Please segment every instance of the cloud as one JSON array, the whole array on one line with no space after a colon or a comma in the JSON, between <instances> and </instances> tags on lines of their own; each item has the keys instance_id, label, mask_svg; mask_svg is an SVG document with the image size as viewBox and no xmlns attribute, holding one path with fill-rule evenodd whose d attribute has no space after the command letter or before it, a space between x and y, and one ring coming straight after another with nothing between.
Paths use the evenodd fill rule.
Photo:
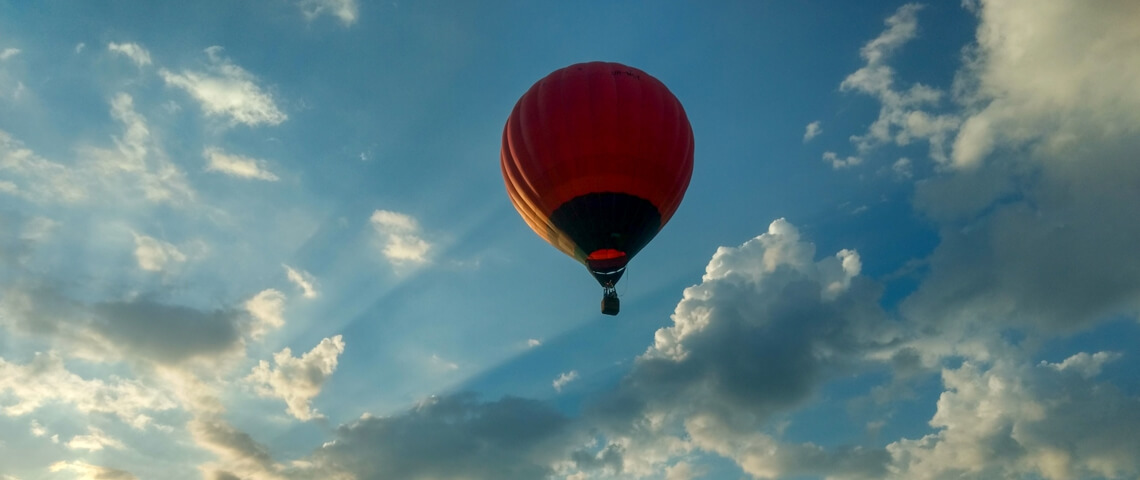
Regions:
<instances>
[{"instance_id":1,"label":"cloud","mask_svg":"<svg viewBox=\"0 0 1140 480\"><path fill-rule=\"evenodd\" d=\"M822 155L823 160L831 165L833 169L839 170L856 166L862 163L862 159L854 156L849 156L845 158L841 158L834 152L828 151Z\"/></svg>"},{"instance_id":2,"label":"cloud","mask_svg":"<svg viewBox=\"0 0 1140 480\"><path fill-rule=\"evenodd\" d=\"M329 15L337 17L345 26L353 24L357 20L359 13L359 7L356 0L299 0L298 4L307 19L311 20L322 15Z\"/></svg>"},{"instance_id":3,"label":"cloud","mask_svg":"<svg viewBox=\"0 0 1140 480\"><path fill-rule=\"evenodd\" d=\"M433 353L429 359L430 366L434 369L446 371L454 371L459 369L460 367L458 363L445 359L436 354Z\"/></svg>"},{"instance_id":4,"label":"cloud","mask_svg":"<svg viewBox=\"0 0 1140 480\"><path fill-rule=\"evenodd\" d=\"M821 122L819 121L813 121L807 125L804 133L803 140L805 143L810 141L820 134L822 133Z\"/></svg>"},{"instance_id":5,"label":"cloud","mask_svg":"<svg viewBox=\"0 0 1140 480\"><path fill-rule=\"evenodd\" d=\"M187 427L196 444L221 457L221 464L207 464L202 467L204 477L218 480L238 478L254 478L268 480L276 480L284 478L276 473L279 469L266 446L253 439L249 434L234 427L216 414L200 414L190 421Z\"/></svg>"},{"instance_id":6,"label":"cloud","mask_svg":"<svg viewBox=\"0 0 1140 480\"><path fill-rule=\"evenodd\" d=\"M841 448L830 451L813 444L785 444L764 433L754 432L741 432L724 423L723 419L714 416L698 415L686 421L686 428L697 447L735 461L744 472L755 478L784 478L817 475L832 479L881 479L886 477L889 454L883 449Z\"/></svg>"},{"instance_id":7,"label":"cloud","mask_svg":"<svg viewBox=\"0 0 1140 480\"><path fill-rule=\"evenodd\" d=\"M946 390L939 399L936 412L930 422L938 431L915 440L905 439L894 442L887 447L892 457L892 478L1024 478L1037 476L1052 480L1075 478L1130 478L1140 474L1140 461L1133 452L1140 451L1140 442L1133 432L1140 427L1140 400L1125 395L1114 386L1097 382L1083 375L1053 368L1049 365L1031 366L1000 360L990 368L969 361L957 368L943 370L942 377Z\"/></svg>"},{"instance_id":8,"label":"cloud","mask_svg":"<svg viewBox=\"0 0 1140 480\"><path fill-rule=\"evenodd\" d=\"M892 170L898 178L908 179L913 177L913 168L911 160L905 157L901 157L892 166Z\"/></svg>"},{"instance_id":9,"label":"cloud","mask_svg":"<svg viewBox=\"0 0 1140 480\"><path fill-rule=\"evenodd\" d=\"M1140 10L1132 4L1114 3L1088 8L1080 2L1053 2L1046 9L1031 1L969 3L979 19L975 43L965 49L964 64L954 77L953 110L941 104L944 92L919 84L900 89L887 59L918 33L916 5L903 6L888 21L888 29L861 50L868 64L843 80L841 89L874 95L881 103L880 116L865 134L852 137L862 157L881 145L906 145L916 138L929 141L936 168L933 177L917 179L914 208L933 221L942 241L925 261L930 273L901 307L903 316L926 327L931 335L922 351L928 364L949 353L988 355L975 341L1009 328L1037 337L1086 328L1107 317L1140 314L1140 264L1130 238L1140 238L1140 227L1121 206L1140 203L1140 172L1132 153L1140 149L1140 96L1129 79L1140 78L1140 42L1134 33ZM913 161L898 160L892 170L901 178L914 176Z\"/></svg>"},{"instance_id":10,"label":"cloud","mask_svg":"<svg viewBox=\"0 0 1140 480\"><path fill-rule=\"evenodd\" d=\"M1014 328L1035 336L1085 328L1114 315L1135 316L1140 310L1140 259L1133 253L1140 229L1130 210L1119 206L1140 203L1140 169L1134 159L1140 148L1140 97L1124 78L1140 78L1140 40L1134 34L1140 11L1130 3L1107 3L1090 9L1077 2L1058 2L1042 9L1034 2L984 2L979 5L978 42L965 69L959 74L968 115L956 142L953 165L961 167L920 183L916 189L915 208L936 221L942 241L929 259L931 274L903 306L908 317L933 324L951 336L973 329Z\"/></svg>"},{"instance_id":11,"label":"cloud","mask_svg":"<svg viewBox=\"0 0 1140 480\"><path fill-rule=\"evenodd\" d=\"M370 218L371 223L382 242L382 252L387 259L395 265L413 264L422 264L428 262L428 254L432 245L421 238L420 228L417 221L409 215L385 210L375 210Z\"/></svg>"},{"instance_id":12,"label":"cloud","mask_svg":"<svg viewBox=\"0 0 1140 480\"><path fill-rule=\"evenodd\" d=\"M211 147L205 150L203 154L208 162L206 170L219 172L233 177L271 181L277 181L278 177L267 169L267 161L256 159L239 155L229 154L219 149Z\"/></svg>"},{"instance_id":13,"label":"cloud","mask_svg":"<svg viewBox=\"0 0 1140 480\"><path fill-rule=\"evenodd\" d=\"M511 397L489 402L481 402L472 394L465 393L441 397L433 397L409 411L390 417L365 416L356 422L338 428L336 439L320 448L312 457L314 471L325 477L336 474L358 478L398 478L412 480L478 478L544 478L553 472L551 465L565 454L568 420L552 408L538 401Z\"/></svg>"},{"instance_id":14,"label":"cloud","mask_svg":"<svg viewBox=\"0 0 1140 480\"><path fill-rule=\"evenodd\" d=\"M133 43L118 43L110 42L107 47L109 51L118 53L124 55L134 62L137 66L142 67L152 64L149 52L140 45Z\"/></svg>"},{"instance_id":15,"label":"cloud","mask_svg":"<svg viewBox=\"0 0 1140 480\"><path fill-rule=\"evenodd\" d=\"M285 297L283 293L274 289L267 289L260 292L245 302L244 306L254 321L252 323L249 330L252 338L259 338L269 331L279 328L285 323L283 318Z\"/></svg>"},{"instance_id":16,"label":"cloud","mask_svg":"<svg viewBox=\"0 0 1140 480\"><path fill-rule=\"evenodd\" d=\"M56 472L67 471L75 474L74 480L137 480L137 477L126 471L103 466L99 466L77 461L61 461L52 464L48 469L51 472Z\"/></svg>"},{"instance_id":17,"label":"cloud","mask_svg":"<svg viewBox=\"0 0 1140 480\"><path fill-rule=\"evenodd\" d=\"M665 469L665 480L691 480L702 477L705 473L704 471L694 467L687 462L681 461Z\"/></svg>"},{"instance_id":18,"label":"cloud","mask_svg":"<svg viewBox=\"0 0 1140 480\"><path fill-rule=\"evenodd\" d=\"M18 55L21 53L21 50L16 48L5 48L2 50L0 50L0 61L5 61Z\"/></svg>"},{"instance_id":19,"label":"cloud","mask_svg":"<svg viewBox=\"0 0 1140 480\"><path fill-rule=\"evenodd\" d=\"M969 111L954 143L953 164L963 168L976 166L1000 147L1030 144L1045 151L1137 134L1140 123L1140 95L1133 86L1140 75L1140 41L1134 34L1140 13L1137 6L1128 2L1109 3L1090 8L1080 2L1055 2L1044 8L1027 1L1002 2L980 1L976 46L963 73L963 96Z\"/></svg>"},{"instance_id":20,"label":"cloud","mask_svg":"<svg viewBox=\"0 0 1140 480\"><path fill-rule=\"evenodd\" d=\"M149 300L100 302L89 307L93 315L92 329L101 337L113 345L116 350L165 364L176 364L199 358L206 359L234 351L241 346L242 324L245 320L238 311L232 310L203 311L183 306L164 304Z\"/></svg>"},{"instance_id":21,"label":"cloud","mask_svg":"<svg viewBox=\"0 0 1140 480\"><path fill-rule=\"evenodd\" d=\"M50 161L36 154L6 132L0 130L0 172L5 172L5 180L0 181L0 194L18 196L37 203L59 202L64 203L74 203L87 198L87 179L83 174L61 164Z\"/></svg>"},{"instance_id":22,"label":"cloud","mask_svg":"<svg viewBox=\"0 0 1140 480\"><path fill-rule=\"evenodd\" d=\"M542 340L530 338L532 339L528 339L526 343L528 348L532 348L537 347L542 345L541 341Z\"/></svg>"},{"instance_id":23,"label":"cloud","mask_svg":"<svg viewBox=\"0 0 1140 480\"><path fill-rule=\"evenodd\" d=\"M95 378L85 379L67 370L63 363L63 359L53 352L37 354L30 363L23 365L9 363L0 357L0 393L10 397L0 412L8 416L24 416L52 404L67 405L82 414L103 413L114 415L127 424L140 429L152 424L151 413L173 409L178 405L171 393L158 386L135 380L112 377L108 380Z\"/></svg>"},{"instance_id":24,"label":"cloud","mask_svg":"<svg viewBox=\"0 0 1140 480\"><path fill-rule=\"evenodd\" d=\"M47 204L74 204L94 198L103 203L131 203L140 198L156 203L182 204L194 198L194 193L187 183L184 173L166 157L165 153L152 136L150 127L144 117L135 111L132 97L123 93L114 96L111 102L111 115L123 128L122 134L112 137L114 148L80 147L80 160L72 164L60 163L41 157L5 132L0 131L0 172L5 173L6 180L0 182L0 194L15 195L36 203Z\"/></svg>"},{"instance_id":25,"label":"cloud","mask_svg":"<svg viewBox=\"0 0 1140 480\"><path fill-rule=\"evenodd\" d=\"M960 118L953 114L932 113L921 108L937 108L944 95L940 90L918 83L905 90L897 88L895 84L895 71L885 62L900 48L915 37L918 31L917 14L922 7L916 4L905 4L885 21L889 28L863 46L859 54L866 60L866 65L844 79L839 87L843 91L855 91L873 96L881 102L880 115L865 134L852 136L852 141L862 155L883 144L907 145L917 139L929 142L931 158L943 163L947 162L946 144L960 123Z\"/></svg>"},{"instance_id":26,"label":"cloud","mask_svg":"<svg viewBox=\"0 0 1140 480\"><path fill-rule=\"evenodd\" d=\"M577 379L579 375L576 370L570 370L572 371L562 373L552 382L552 386L556 391L561 392L562 388L567 384Z\"/></svg>"},{"instance_id":27,"label":"cloud","mask_svg":"<svg viewBox=\"0 0 1140 480\"><path fill-rule=\"evenodd\" d=\"M136 248L134 253L140 269L151 271L163 271L166 266L171 263L181 263L186 261L187 257L175 246L171 244L148 236L135 233L134 237Z\"/></svg>"},{"instance_id":28,"label":"cloud","mask_svg":"<svg viewBox=\"0 0 1140 480\"><path fill-rule=\"evenodd\" d=\"M323 417L310 405L311 400L319 394L322 386L327 379L336 369L338 356L343 353L345 345L341 335L323 340L311 350L300 357L293 357L289 348L284 349L273 356L276 367L271 367L269 362L262 360L245 379L254 384L257 392L262 396L280 398L287 403L287 413L302 421Z\"/></svg>"},{"instance_id":29,"label":"cloud","mask_svg":"<svg viewBox=\"0 0 1140 480\"><path fill-rule=\"evenodd\" d=\"M1050 363L1042 361L1039 366L1046 366L1054 369L1058 371L1075 371L1085 378L1091 378L1099 375L1104 364L1112 362L1121 358L1122 354L1118 352L1100 352L1090 355L1084 352L1082 352L1065 359L1060 363Z\"/></svg>"},{"instance_id":30,"label":"cloud","mask_svg":"<svg viewBox=\"0 0 1140 480\"><path fill-rule=\"evenodd\" d=\"M109 436L99 429L92 426L88 426L88 434L84 435L76 435L64 445L70 449L77 450L98 451L105 448L120 449L125 449L123 443Z\"/></svg>"},{"instance_id":31,"label":"cloud","mask_svg":"<svg viewBox=\"0 0 1140 480\"><path fill-rule=\"evenodd\" d=\"M165 153L152 136L150 127L144 117L135 111L132 97L121 92L112 99L111 116L123 124L124 132L122 136L114 138L116 150L88 149L84 152L94 159L88 166L104 184L104 190L120 189L124 192L133 193L132 190L140 189L148 201L178 203L193 199L194 195L182 171L166 157Z\"/></svg>"},{"instance_id":32,"label":"cloud","mask_svg":"<svg viewBox=\"0 0 1140 480\"><path fill-rule=\"evenodd\" d=\"M239 66L220 55L222 48L216 46L205 49L210 62L205 71L193 71L185 70L180 73L175 73L165 69L160 70L160 75L168 85L183 89L197 100L208 116L227 118L230 122L249 126L270 125L277 125L289 118L277 106L273 96L263 90L257 83L257 78Z\"/></svg>"},{"instance_id":33,"label":"cloud","mask_svg":"<svg viewBox=\"0 0 1140 480\"><path fill-rule=\"evenodd\" d=\"M45 436L48 432L46 428L41 425L38 421L32 420L30 427L30 432L33 436L37 437L41 437Z\"/></svg>"},{"instance_id":34,"label":"cloud","mask_svg":"<svg viewBox=\"0 0 1140 480\"><path fill-rule=\"evenodd\" d=\"M263 292L247 303L251 310L230 307L212 310L201 310L185 306L163 303L144 296L129 299L87 303L74 300L55 288L45 285L37 288L9 287L0 298L0 324L11 331L46 338L70 355L97 361L118 361L126 358L149 361L168 366L185 365L194 362L217 362L241 351L245 344L245 337L255 338L274 327L280 313L271 289Z\"/></svg>"},{"instance_id":35,"label":"cloud","mask_svg":"<svg viewBox=\"0 0 1140 480\"><path fill-rule=\"evenodd\" d=\"M319 295L316 289L316 279L310 274L303 270L297 270L287 265L282 265L286 270L288 280L296 285L302 292L302 297L310 299L315 298Z\"/></svg>"},{"instance_id":36,"label":"cloud","mask_svg":"<svg viewBox=\"0 0 1140 480\"><path fill-rule=\"evenodd\" d=\"M780 475L813 474L852 478L875 478L887 456L882 451L830 450L808 444L785 444L777 438L756 432L776 416L793 410L805 403L825 381L878 364L899 336L878 304L881 287L859 275L862 268L858 253L847 249L816 261L814 245L802 239L797 228L783 219L771 223L768 232L737 247L720 247L709 262L700 283L686 289L673 314L673 325L656 331L654 341L617 388L590 407L588 418L615 441L624 441L628 459L639 458L647 465L626 465L626 470L646 475L660 470L678 454L697 449L724 455L754 474L777 471Z\"/></svg>"}]
</instances>

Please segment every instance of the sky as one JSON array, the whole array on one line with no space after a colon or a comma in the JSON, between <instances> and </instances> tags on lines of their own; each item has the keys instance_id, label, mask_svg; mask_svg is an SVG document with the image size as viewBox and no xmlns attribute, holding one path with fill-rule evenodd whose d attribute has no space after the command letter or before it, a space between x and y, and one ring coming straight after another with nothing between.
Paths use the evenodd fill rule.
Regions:
<instances>
[{"instance_id":1,"label":"sky","mask_svg":"<svg viewBox=\"0 0 1140 480\"><path fill-rule=\"evenodd\" d=\"M803 1L697 2L664 1L500 2L293 0L169 2L0 0L0 480L464 479L1136 479L1140 473L1140 225L1134 210L1140 198L1140 3L1128 0ZM599 313L600 289L583 267L534 236L509 203L498 163L502 129L515 102L536 80L561 67L595 59L629 64L662 80L685 106L696 141L694 176L680 209L618 283L623 312L615 318Z\"/></svg>"}]
</instances>

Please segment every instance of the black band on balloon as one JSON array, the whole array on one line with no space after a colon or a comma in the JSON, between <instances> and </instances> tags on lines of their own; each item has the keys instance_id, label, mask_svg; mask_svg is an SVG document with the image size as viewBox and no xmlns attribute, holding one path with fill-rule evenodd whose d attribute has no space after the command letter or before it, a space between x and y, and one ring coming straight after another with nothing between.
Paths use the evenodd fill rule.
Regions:
<instances>
[{"instance_id":1,"label":"black band on balloon","mask_svg":"<svg viewBox=\"0 0 1140 480\"><path fill-rule=\"evenodd\" d=\"M563 232L586 254L600 250L610 249L625 253L628 259L640 251L656 234L661 229L661 216L657 208L647 200L626 193L603 192L583 195L570 200L558 207L549 217L553 224Z\"/></svg>"}]
</instances>

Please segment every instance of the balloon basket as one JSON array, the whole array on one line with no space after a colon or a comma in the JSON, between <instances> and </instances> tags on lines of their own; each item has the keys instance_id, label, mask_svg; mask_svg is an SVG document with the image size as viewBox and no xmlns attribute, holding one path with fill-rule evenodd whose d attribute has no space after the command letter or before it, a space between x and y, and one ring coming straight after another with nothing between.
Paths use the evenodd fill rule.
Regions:
<instances>
[{"instance_id":1,"label":"balloon basket","mask_svg":"<svg viewBox=\"0 0 1140 480\"><path fill-rule=\"evenodd\" d=\"M606 288L601 304L601 312L606 315L616 316L620 310L620 301L614 288Z\"/></svg>"}]
</instances>

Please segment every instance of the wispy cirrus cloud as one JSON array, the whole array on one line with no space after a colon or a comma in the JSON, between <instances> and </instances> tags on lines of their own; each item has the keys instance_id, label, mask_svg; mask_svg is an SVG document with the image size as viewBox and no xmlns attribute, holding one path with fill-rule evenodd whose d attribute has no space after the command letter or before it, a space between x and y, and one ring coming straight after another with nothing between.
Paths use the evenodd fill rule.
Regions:
<instances>
[{"instance_id":1,"label":"wispy cirrus cloud","mask_svg":"<svg viewBox=\"0 0 1140 480\"><path fill-rule=\"evenodd\" d=\"M297 3L308 20L312 20L317 17L324 15L328 15L336 17L346 26L352 25L357 19L359 15L359 6L357 0L301 0Z\"/></svg>"},{"instance_id":2,"label":"wispy cirrus cloud","mask_svg":"<svg viewBox=\"0 0 1140 480\"><path fill-rule=\"evenodd\" d=\"M301 289L303 297L311 299L317 297L319 293L316 286L316 279L310 274L303 270L295 269L288 265L283 264L288 280L294 284L297 288Z\"/></svg>"},{"instance_id":3,"label":"wispy cirrus cloud","mask_svg":"<svg viewBox=\"0 0 1140 480\"><path fill-rule=\"evenodd\" d=\"M179 88L190 94L199 104L207 116L224 118L233 124L241 124L249 126L276 125L286 121L288 116L279 109L273 96L258 84L258 79L252 74L223 56L221 47L213 46L205 49L208 59L207 69L200 71L186 70L176 73L163 68L158 72L167 85Z\"/></svg>"},{"instance_id":4,"label":"wispy cirrus cloud","mask_svg":"<svg viewBox=\"0 0 1140 480\"><path fill-rule=\"evenodd\" d=\"M280 179L268 169L267 161L225 152L219 148L209 147L202 154L207 160L206 171L212 171L239 178L269 181L276 181Z\"/></svg>"},{"instance_id":5,"label":"wispy cirrus cloud","mask_svg":"<svg viewBox=\"0 0 1140 480\"><path fill-rule=\"evenodd\" d=\"M110 42L107 47L109 51L124 55L140 67L147 66L152 63L150 53L143 47L134 43L118 43Z\"/></svg>"}]
</instances>

